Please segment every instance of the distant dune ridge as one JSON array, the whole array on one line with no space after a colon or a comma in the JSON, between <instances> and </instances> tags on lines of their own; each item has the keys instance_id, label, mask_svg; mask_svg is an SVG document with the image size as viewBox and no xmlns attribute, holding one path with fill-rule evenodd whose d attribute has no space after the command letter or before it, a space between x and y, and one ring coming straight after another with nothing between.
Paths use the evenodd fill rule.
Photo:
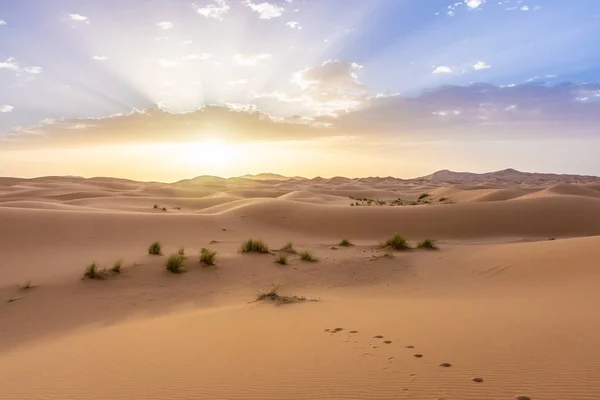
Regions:
<instances>
[{"instance_id":1,"label":"distant dune ridge","mask_svg":"<svg viewBox=\"0 0 600 400\"><path fill-rule=\"evenodd\" d=\"M100 177L87 179L79 177L0 178L0 400L40 398L59 399L310 399L482 399L589 400L600 394L600 317L592 305L600 302L600 177L529 173L509 169L481 174L443 170L414 180L385 177L308 179L267 173L229 178L203 176L167 183ZM264 243L264 252L243 252L242 243ZM168 257L180 263L176 274L166 269ZM93 264L97 271L96 280L83 275ZM161 255L150 254L149 246L158 241ZM200 254L212 254L211 263L201 262ZM410 247L386 245L392 238Z\"/></svg>"}]
</instances>

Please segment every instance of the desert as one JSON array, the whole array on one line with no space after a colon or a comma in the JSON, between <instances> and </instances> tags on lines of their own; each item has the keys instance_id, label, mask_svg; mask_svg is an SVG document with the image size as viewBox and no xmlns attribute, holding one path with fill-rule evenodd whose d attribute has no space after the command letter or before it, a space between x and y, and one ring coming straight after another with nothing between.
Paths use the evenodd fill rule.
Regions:
<instances>
[{"instance_id":1,"label":"desert","mask_svg":"<svg viewBox=\"0 0 600 400\"><path fill-rule=\"evenodd\" d=\"M172 183L146 182L107 178L47 177L29 179L3 178L0 197L0 319L0 398L5 399L269 399L273 398L322 399L594 399L600 390L600 356L597 349L600 320L597 313L600 248L600 181L598 177L531 174L506 169L489 174L439 173L415 179L379 178L291 178L265 174L228 179L204 176ZM165 268L180 252L181 269L174 273ZM161 255L149 254L149 244L159 241ZM208 262L199 260L204 251L215 252ZM88 267L95 262L97 274L90 279ZM407 240L388 242L397 233ZM119 272L111 271L118 260Z\"/></svg>"}]
</instances>

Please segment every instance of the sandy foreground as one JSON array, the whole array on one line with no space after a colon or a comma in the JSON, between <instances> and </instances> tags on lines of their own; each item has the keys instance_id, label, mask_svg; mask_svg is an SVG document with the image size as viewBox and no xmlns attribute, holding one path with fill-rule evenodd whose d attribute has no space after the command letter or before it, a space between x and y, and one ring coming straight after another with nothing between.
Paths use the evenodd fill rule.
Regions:
<instances>
[{"instance_id":1,"label":"sandy foreground","mask_svg":"<svg viewBox=\"0 0 600 400\"><path fill-rule=\"evenodd\" d=\"M50 177L34 179L0 178L0 399L479 399L599 399L600 386L600 254L600 179L567 183L542 179L445 182L423 180L365 179L271 180L201 178L169 185L104 178L91 179ZM310 264L290 254L288 266L274 263L277 254L240 254L240 243L250 237L263 239L274 251L290 240L298 250L308 249L319 261ZM423 238L436 239L439 249L396 252L380 248L381 243L398 231L414 245ZM278 283L281 295L296 295L318 300L281 305L253 301L259 290ZM109 269L118 258L123 260L122 272L100 280L82 280L85 267L93 262ZM166 257L184 246L187 257L185 274L172 274L165 270ZM201 266L197 257L202 247L217 250L216 266ZM156 239L162 243L164 256L147 255L147 246ZM344 237L355 245L349 248L337 245Z\"/></svg>"}]
</instances>

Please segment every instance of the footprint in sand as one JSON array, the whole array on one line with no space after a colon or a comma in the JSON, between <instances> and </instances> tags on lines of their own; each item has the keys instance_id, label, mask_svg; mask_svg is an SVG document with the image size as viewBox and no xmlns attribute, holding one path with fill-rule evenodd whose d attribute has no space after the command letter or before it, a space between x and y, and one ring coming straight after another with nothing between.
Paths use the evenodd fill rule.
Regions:
<instances>
[{"instance_id":1,"label":"footprint in sand","mask_svg":"<svg viewBox=\"0 0 600 400\"><path fill-rule=\"evenodd\" d=\"M382 343L389 344L393 343L392 342L391 340L386 340Z\"/></svg>"},{"instance_id":2,"label":"footprint in sand","mask_svg":"<svg viewBox=\"0 0 600 400\"><path fill-rule=\"evenodd\" d=\"M413 355L413 356L417 358L422 358L423 356L423 354L418 353Z\"/></svg>"},{"instance_id":3,"label":"footprint in sand","mask_svg":"<svg viewBox=\"0 0 600 400\"><path fill-rule=\"evenodd\" d=\"M531 400L531 398L527 396L518 396L514 399L517 400Z\"/></svg>"},{"instance_id":4,"label":"footprint in sand","mask_svg":"<svg viewBox=\"0 0 600 400\"><path fill-rule=\"evenodd\" d=\"M441 367L443 367L448 368L452 366L452 364L448 363L442 363L438 365Z\"/></svg>"},{"instance_id":5,"label":"footprint in sand","mask_svg":"<svg viewBox=\"0 0 600 400\"><path fill-rule=\"evenodd\" d=\"M381 339L384 337L381 335L377 335L373 337L377 339Z\"/></svg>"},{"instance_id":6,"label":"footprint in sand","mask_svg":"<svg viewBox=\"0 0 600 400\"><path fill-rule=\"evenodd\" d=\"M472 379L472 381L477 383L481 383L483 382L483 378L479 377L476 377Z\"/></svg>"},{"instance_id":7,"label":"footprint in sand","mask_svg":"<svg viewBox=\"0 0 600 400\"><path fill-rule=\"evenodd\" d=\"M412 345L407 345L409 346L405 346L405 348L409 349L413 349L416 348Z\"/></svg>"}]
</instances>

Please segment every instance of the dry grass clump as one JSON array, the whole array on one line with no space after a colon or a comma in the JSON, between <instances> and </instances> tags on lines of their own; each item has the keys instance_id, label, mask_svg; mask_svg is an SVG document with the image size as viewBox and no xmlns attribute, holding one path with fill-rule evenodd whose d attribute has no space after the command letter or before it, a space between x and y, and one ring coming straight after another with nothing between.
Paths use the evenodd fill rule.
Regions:
<instances>
[{"instance_id":1,"label":"dry grass clump","mask_svg":"<svg viewBox=\"0 0 600 400\"><path fill-rule=\"evenodd\" d=\"M271 301L277 305L294 303L306 301L315 301L317 300L308 299L303 296L285 296L279 294L279 285L271 285L269 288L263 289L259 291L255 300L256 301Z\"/></svg>"},{"instance_id":2,"label":"dry grass clump","mask_svg":"<svg viewBox=\"0 0 600 400\"><path fill-rule=\"evenodd\" d=\"M294 249L293 244L291 241L289 241L278 251L285 252L292 254L297 254L297 251Z\"/></svg>"},{"instance_id":3,"label":"dry grass clump","mask_svg":"<svg viewBox=\"0 0 600 400\"><path fill-rule=\"evenodd\" d=\"M385 241L387 242L384 243L384 247L388 247L401 251L410 249L410 247L407 242L405 238L403 238L400 234L396 233L395 235Z\"/></svg>"},{"instance_id":4,"label":"dry grass clump","mask_svg":"<svg viewBox=\"0 0 600 400\"><path fill-rule=\"evenodd\" d=\"M202 248L201 250L199 262L209 266L215 265L215 260L217 253L216 251L207 249L208 248Z\"/></svg>"},{"instance_id":5,"label":"dry grass clump","mask_svg":"<svg viewBox=\"0 0 600 400\"><path fill-rule=\"evenodd\" d=\"M435 240L429 239L425 239L420 242L419 243L417 247L421 249L425 249L434 250L438 249Z\"/></svg>"},{"instance_id":6,"label":"dry grass clump","mask_svg":"<svg viewBox=\"0 0 600 400\"><path fill-rule=\"evenodd\" d=\"M161 244L157 241L150 244L150 246L148 248L148 253L151 255L162 255L161 246Z\"/></svg>"},{"instance_id":7,"label":"dry grass clump","mask_svg":"<svg viewBox=\"0 0 600 400\"><path fill-rule=\"evenodd\" d=\"M185 250L184 247L180 247L177 252L177 254L181 255L182 256L186 255L185 254Z\"/></svg>"},{"instance_id":8,"label":"dry grass clump","mask_svg":"<svg viewBox=\"0 0 600 400\"><path fill-rule=\"evenodd\" d=\"M84 274L84 278L96 280L102 280L106 278L106 270L104 269L99 269L95 262L86 267Z\"/></svg>"},{"instance_id":9,"label":"dry grass clump","mask_svg":"<svg viewBox=\"0 0 600 400\"><path fill-rule=\"evenodd\" d=\"M345 239L344 239L338 244L338 246L345 247L350 247L354 246L349 240Z\"/></svg>"},{"instance_id":10,"label":"dry grass clump","mask_svg":"<svg viewBox=\"0 0 600 400\"><path fill-rule=\"evenodd\" d=\"M314 257L311 253L306 250L303 251L299 253L300 258L302 261L311 262L317 262L318 260L318 259Z\"/></svg>"},{"instance_id":11,"label":"dry grass clump","mask_svg":"<svg viewBox=\"0 0 600 400\"><path fill-rule=\"evenodd\" d=\"M287 265L288 263L288 258L286 255L282 254L281 254L277 256L275 260L275 263L277 263L281 265Z\"/></svg>"},{"instance_id":12,"label":"dry grass clump","mask_svg":"<svg viewBox=\"0 0 600 400\"><path fill-rule=\"evenodd\" d=\"M118 260L116 261L115 261L111 269L112 272L116 274L120 274L121 272L121 270L122 260Z\"/></svg>"},{"instance_id":13,"label":"dry grass clump","mask_svg":"<svg viewBox=\"0 0 600 400\"><path fill-rule=\"evenodd\" d=\"M240 250L243 253L268 253L269 249L267 245L261 240L255 239L249 239L242 243Z\"/></svg>"},{"instance_id":14,"label":"dry grass clump","mask_svg":"<svg viewBox=\"0 0 600 400\"><path fill-rule=\"evenodd\" d=\"M30 280L25 283L25 284L20 286L19 289L24 291L36 288L36 285L33 285L32 281Z\"/></svg>"},{"instance_id":15,"label":"dry grass clump","mask_svg":"<svg viewBox=\"0 0 600 400\"><path fill-rule=\"evenodd\" d=\"M178 254L173 254L168 257L166 265L166 269L170 272L175 273L181 273L184 271L183 267L184 261L184 257Z\"/></svg>"}]
</instances>

